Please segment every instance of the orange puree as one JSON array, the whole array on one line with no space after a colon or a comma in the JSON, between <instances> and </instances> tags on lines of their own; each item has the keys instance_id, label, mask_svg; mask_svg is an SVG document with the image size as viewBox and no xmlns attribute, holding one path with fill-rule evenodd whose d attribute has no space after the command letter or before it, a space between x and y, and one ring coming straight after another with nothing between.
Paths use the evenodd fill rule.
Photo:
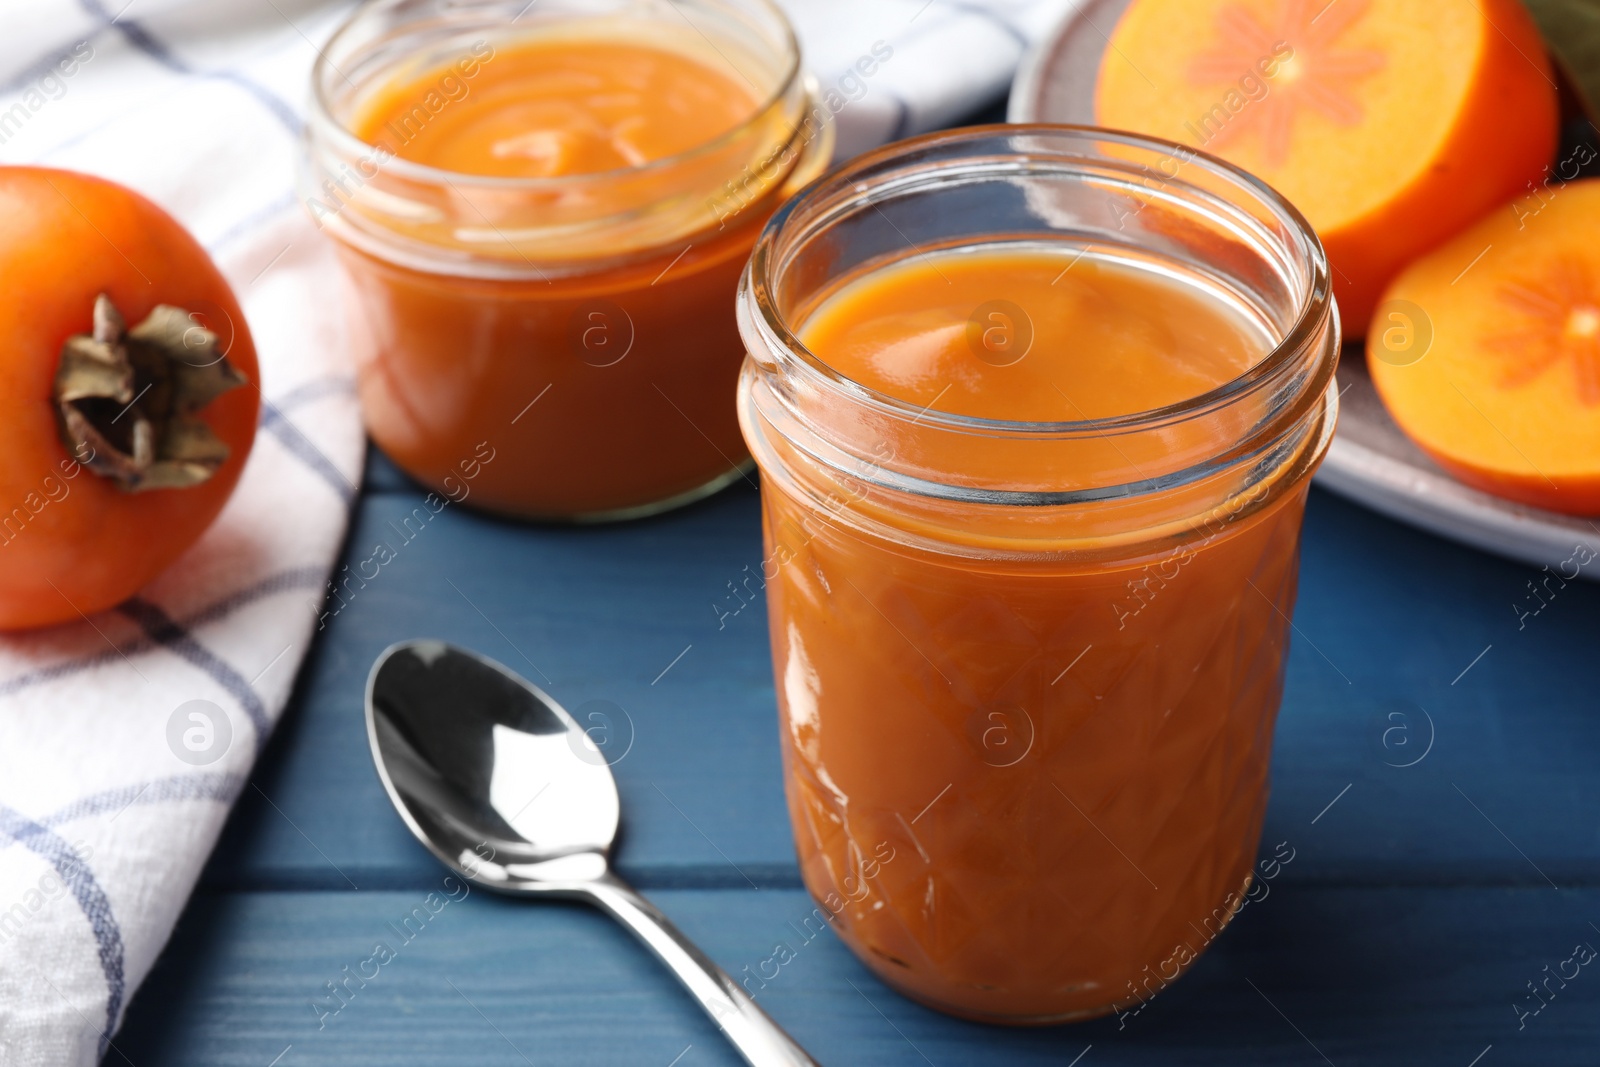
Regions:
<instances>
[{"instance_id":1,"label":"orange puree","mask_svg":"<svg viewBox=\"0 0 1600 1067\"><path fill-rule=\"evenodd\" d=\"M552 177L636 167L695 148L731 131L754 114L758 103L749 87L730 69L717 69L681 53L625 41L535 39L499 49L471 79L468 93L440 108L439 123L423 105L427 120L413 113L429 92L441 93L442 69L385 88L369 105L355 132L370 143L388 145L402 158L456 172L511 177Z\"/></svg>"},{"instance_id":2,"label":"orange puree","mask_svg":"<svg viewBox=\"0 0 1600 1067\"><path fill-rule=\"evenodd\" d=\"M1018 421L1068 421L1130 414L1187 400L1239 376L1262 356L1266 339L1260 328L1193 285L1163 284L1146 270L1071 249L982 247L903 261L845 286L808 317L801 328L801 341L847 377L881 392L955 414ZM977 338L971 338L974 309L979 309ZM1027 352L1018 353L1014 346L1031 342ZM975 359L974 341L987 356Z\"/></svg>"},{"instance_id":3,"label":"orange puree","mask_svg":"<svg viewBox=\"0 0 1600 1067\"><path fill-rule=\"evenodd\" d=\"M386 214L388 249L355 239L338 242L354 291L354 328L364 409L371 435L402 468L439 488L486 443L498 454L472 484L472 502L501 513L559 519L624 517L668 506L723 485L747 458L731 402L743 353L732 308L737 279L761 224L806 163L804 148L777 153L794 135L794 119L763 105L770 97L697 37L681 42L663 31L658 46L605 22L578 31L497 43L435 67L412 67L364 96L348 126L379 153L370 188L359 189L341 223ZM440 176L406 169L408 162L440 169Z\"/></svg>"},{"instance_id":4,"label":"orange puree","mask_svg":"<svg viewBox=\"0 0 1600 1067\"><path fill-rule=\"evenodd\" d=\"M797 495L800 479L767 479L764 495L771 619L790 808L805 880L851 948L888 983L941 1010L993 1021L1046 1022L1127 1010L1173 981L1233 915L1251 878L1264 807L1271 730L1281 691L1306 481L1208 508L1135 539L1095 535L1095 524L1159 509L1153 501L1099 501L1036 510L1035 539L1060 528L1063 551L1003 554L953 520L932 540L869 492L821 508ZM1268 329L1198 275L1062 244L994 245L918 256L845 280L799 318L798 336L819 359L855 382L912 404L947 413L1021 422L1129 415L1192 398L1236 378L1271 348ZM920 449L929 466L959 469L978 437L888 438L884 455ZM998 299L1011 302L1011 323L979 316L997 334L970 333L969 318Z\"/></svg>"}]
</instances>

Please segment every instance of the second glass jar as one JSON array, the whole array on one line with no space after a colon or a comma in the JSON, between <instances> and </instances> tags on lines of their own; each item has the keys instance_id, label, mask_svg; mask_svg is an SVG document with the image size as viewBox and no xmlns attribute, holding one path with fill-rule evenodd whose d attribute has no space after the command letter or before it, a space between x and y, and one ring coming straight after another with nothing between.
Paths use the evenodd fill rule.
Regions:
<instances>
[{"instance_id":1,"label":"second glass jar","mask_svg":"<svg viewBox=\"0 0 1600 1067\"><path fill-rule=\"evenodd\" d=\"M336 34L316 67L304 189L312 216L333 239L347 279L349 320L365 417L373 439L408 473L445 493L466 488L472 505L523 518L586 521L635 517L694 500L737 478L748 461L731 403L742 354L732 308L737 279L760 227L777 204L827 164L833 127L801 72L796 40L783 16L768 0L556 0L463 4L448 0L380 0L362 6ZM654 48L681 55L727 77L753 99L749 116L707 142L633 165L535 178L455 172L405 159L405 145L436 132L529 41ZM415 96L374 133L366 119L398 85ZM514 151L549 155L563 148L523 136Z\"/></svg>"},{"instance_id":2,"label":"second glass jar","mask_svg":"<svg viewBox=\"0 0 1600 1067\"><path fill-rule=\"evenodd\" d=\"M841 938L884 982L940 1010L997 1023L1051 1023L1134 1009L1183 973L1241 906L1256 869L1274 717L1281 697L1306 489L1333 433L1338 332L1322 248L1295 209L1244 172L1175 144L1085 128L1015 125L934 134L870 153L815 184L776 214L757 245L740 294L741 328L750 353L739 394L744 431L762 474L766 584L789 809L805 882ZM1205 392L1084 418L1070 398L1088 378L1125 400L1158 392L1158 378L1208 360L1199 319L1161 320L1136 300L1133 332L1096 332L1133 270L1157 293L1191 283L1257 334L1259 359ZM847 376L801 338L871 278L920 278L929 308L972 278L992 301L879 318L861 352L885 387ZM983 405L1025 371L1039 387L1009 393L1021 417L951 411L950 391ZM993 273L1005 256L1050 257L1070 285ZM1139 348L1144 376L1120 357ZM1086 317L1062 325L1074 299Z\"/></svg>"}]
</instances>

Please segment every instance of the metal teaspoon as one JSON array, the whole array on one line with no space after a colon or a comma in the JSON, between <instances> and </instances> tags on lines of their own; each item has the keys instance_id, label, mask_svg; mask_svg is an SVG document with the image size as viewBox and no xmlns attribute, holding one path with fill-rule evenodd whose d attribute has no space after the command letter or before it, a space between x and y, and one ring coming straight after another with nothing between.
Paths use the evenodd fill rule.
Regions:
<instances>
[{"instance_id":1,"label":"metal teaspoon","mask_svg":"<svg viewBox=\"0 0 1600 1067\"><path fill-rule=\"evenodd\" d=\"M543 691L489 658L436 640L412 640L391 646L376 660L368 680L365 705L368 736L379 777L407 827L442 863L475 885L503 893L576 898L595 905L623 924L673 972L752 1067L820 1067L725 972L685 937L657 908L609 870L609 857L620 819L620 800L606 760L568 712Z\"/></svg>"}]
</instances>

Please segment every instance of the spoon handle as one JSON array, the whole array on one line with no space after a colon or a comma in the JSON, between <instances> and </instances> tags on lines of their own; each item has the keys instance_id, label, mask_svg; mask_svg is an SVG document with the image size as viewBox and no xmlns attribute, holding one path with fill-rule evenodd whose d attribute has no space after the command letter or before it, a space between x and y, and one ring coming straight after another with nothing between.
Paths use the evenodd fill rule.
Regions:
<instances>
[{"instance_id":1,"label":"spoon handle","mask_svg":"<svg viewBox=\"0 0 1600 1067\"><path fill-rule=\"evenodd\" d=\"M584 887L595 903L624 925L660 959L697 1000L751 1067L821 1067L727 974L680 932L661 911L625 882L610 873Z\"/></svg>"}]
</instances>

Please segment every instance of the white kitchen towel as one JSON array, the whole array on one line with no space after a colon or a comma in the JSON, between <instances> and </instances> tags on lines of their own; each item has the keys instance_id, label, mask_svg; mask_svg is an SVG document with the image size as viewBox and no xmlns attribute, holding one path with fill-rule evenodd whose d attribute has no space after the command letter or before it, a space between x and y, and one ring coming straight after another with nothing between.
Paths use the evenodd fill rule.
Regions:
<instances>
[{"instance_id":1,"label":"white kitchen towel","mask_svg":"<svg viewBox=\"0 0 1600 1067\"><path fill-rule=\"evenodd\" d=\"M235 496L208 534L171 570L122 607L75 625L0 638L0 1065L84 1067L105 1057L129 1000L168 938L228 813L281 711L314 632L318 605L358 492L364 445L327 248L294 195L294 177L309 72L317 49L352 5L311 0L0 0L0 163L35 163L92 172L131 185L171 211L213 252L239 296L260 354L264 405L259 437ZM837 100L840 154L955 121L1003 94L1026 44L1062 14L1072 0L786 0L813 72Z\"/></svg>"}]
</instances>

